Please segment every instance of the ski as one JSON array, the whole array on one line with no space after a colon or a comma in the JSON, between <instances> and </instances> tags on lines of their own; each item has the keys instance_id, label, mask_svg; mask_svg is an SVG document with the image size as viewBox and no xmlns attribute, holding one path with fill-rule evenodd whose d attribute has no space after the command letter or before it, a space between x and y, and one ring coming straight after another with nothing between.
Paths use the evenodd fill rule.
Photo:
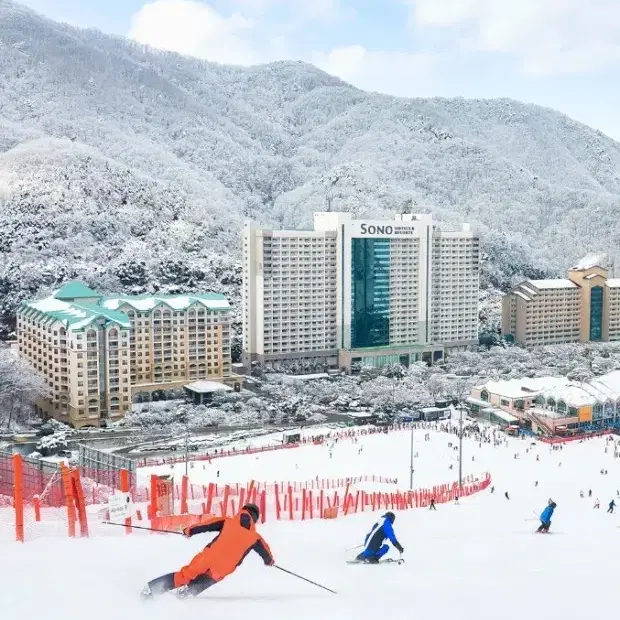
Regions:
<instances>
[{"instance_id":1,"label":"ski","mask_svg":"<svg viewBox=\"0 0 620 620\"><path fill-rule=\"evenodd\" d=\"M361 560L347 560L346 563L351 565L356 564L372 565L383 564L395 564L399 565L404 563L405 560L403 558L397 559L387 558L389 559L381 560L378 562L369 562Z\"/></svg>"}]
</instances>

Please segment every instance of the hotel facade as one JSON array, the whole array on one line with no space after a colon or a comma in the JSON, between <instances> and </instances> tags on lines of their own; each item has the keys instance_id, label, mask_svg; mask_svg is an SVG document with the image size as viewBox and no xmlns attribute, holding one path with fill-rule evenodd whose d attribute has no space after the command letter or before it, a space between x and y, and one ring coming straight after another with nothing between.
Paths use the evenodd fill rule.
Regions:
<instances>
[{"instance_id":1,"label":"hotel facade","mask_svg":"<svg viewBox=\"0 0 620 620\"><path fill-rule=\"evenodd\" d=\"M266 365L280 361L305 358L323 358L327 364L349 370L356 364L381 366L390 363L408 364L417 361L440 361L445 350L463 350L478 343L479 239L466 225L459 231L442 230L429 215L402 215L393 220L353 220L349 213L315 213L313 231L283 231L246 227L243 233L243 319L244 363Z\"/></svg>"},{"instance_id":2,"label":"hotel facade","mask_svg":"<svg viewBox=\"0 0 620 620\"><path fill-rule=\"evenodd\" d=\"M241 378L231 373L230 308L227 300L221 295L209 294L104 297L79 282L69 282L51 297L41 300L21 303L17 315L18 352L48 381L51 397L39 403L40 413L46 417L52 417L78 428L85 426L100 426L102 421L116 421L130 411L133 395L139 392L176 389L198 380L214 380L238 389Z\"/></svg>"},{"instance_id":3,"label":"hotel facade","mask_svg":"<svg viewBox=\"0 0 620 620\"><path fill-rule=\"evenodd\" d=\"M526 347L575 342L620 341L620 279L608 278L608 269L596 265L568 270L568 279L528 280L521 283L504 296L502 302L502 333L513 338L516 343Z\"/></svg>"}]
</instances>

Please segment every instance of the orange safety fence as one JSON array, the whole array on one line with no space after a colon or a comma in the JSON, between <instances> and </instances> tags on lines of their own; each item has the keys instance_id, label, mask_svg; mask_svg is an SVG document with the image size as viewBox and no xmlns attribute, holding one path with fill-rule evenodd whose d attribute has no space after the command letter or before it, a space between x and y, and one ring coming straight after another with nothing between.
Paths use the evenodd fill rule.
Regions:
<instances>
[{"instance_id":1,"label":"orange safety fence","mask_svg":"<svg viewBox=\"0 0 620 620\"><path fill-rule=\"evenodd\" d=\"M492 482L489 472L478 476L471 475L465 478L461 487L456 482L437 485L431 488L410 491L372 492L361 489L349 483L344 491L309 490L305 488L294 491L292 485L282 491L277 484L259 491L252 483L237 496L232 495L227 484L216 493L216 485L209 484L206 501L192 502L182 496L178 502L179 512L175 511L171 487L158 487L172 502L161 503L161 497L153 497L149 510L152 527L166 529L182 528L202 514L213 514L221 516L234 516L245 502L257 503L261 510L261 521L282 520L305 520L319 518L329 519L361 512L370 512L378 510L405 510L429 506L432 498L439 504L470 496L488 488ZM164 504L165 510L159 509Z\"/></svg>"},{"instance_id":2,"label":"orange safety fence","mask_svg":"<svg viewBox=\"0 0 620 620\"><path fill-rule=\"evenodd\" d=\"M399 479L375 475L360 476L343 478L319 478L318 475L315 479L304 481L282 481L274 482L252 481L252 485L259 491L271 488L275 485L279 487L281 493L290 486L296 491L307 490L333 490L345 487L350 484L358 484L365 483L391 485L397 484ZM227 486L229 496L239 496L246 487L246 483L233 482L225 484L210 483L206 485L190 484L184 475L181 480L181 485L175 483L172 488L173 498L182 502L189 500L205 499L210 496L221 496ZM151 485L147 488L138 490L137 495L148 500L151 493Z\"/></svg>"},{"instance_id":3,"label":"orange safety fence","mask_svg":"<svg viewBox=\"0 0 620 620\"><path fill-rule=\"evenodd\" d=\"M306 481L284 481L217 484L212 482L206 485L191 484L185 475L177 485L170 476L152 474L147 487L136 488L135 475L121 469L109 476L106 471L89 468L76 469L48 462L0 452L0 532L13 530L13 537L21 542L45 535L62 533L72 536L89 536L89 518L92 524L109 518L108 499L118 491L128 493L133 503L132 517L124 519L124 524L149 524L159 529L180 529L201 514L234 515L245 502L252 502L260 505L262 521L331 518L375 510L403 510L426 506L434 499L436 503L447 502L482 491L490 485L491 476L487 473L477 477L467 476L461 489L455 482L411 491L379 491L373 485L397 485L398 479L375 475L358 476L329 479L317 477ZM380 429L365 428L329 433L308 438L301 444L314 445L324 442L388 432ZM241 455L248 451L219 451L217 457ZM263 450L284 449L271 446ZM131 527L120 528L130 534ZM409 427L393 427L397 430Z\"/></svg>"},{"instance_id":4,"label":"orange safety fence","mask_svg":"<svg viewBox=\"0 0 620 620\"><path fill-rule=\"evenodd\" d=\"M41 469L32 466L27 458L17 454L8 455L1 452L0 457L0 529L10 527L14 530L14 538L21 543L40 535L64 530L70 537L81 536L88 536L88 520L84 495L79 470L59 465L55 474L43 475ZM59 505L60 497L63 503Z\"/></svg>"},{"instance_id":5,"label":"orange safety fence","mask_svg":"<svg viewBox=\"0 0 620 620\"><path fill-rule=\"evenodd\" d=\"M561 444L570 442L581 441L598 438L608 435L617 434L617 429L605 429L600 431L580 433L580 434L569 436L562 436L540 437L538 438L541 442L549 444Z\"/></svg>"}]
</instances>

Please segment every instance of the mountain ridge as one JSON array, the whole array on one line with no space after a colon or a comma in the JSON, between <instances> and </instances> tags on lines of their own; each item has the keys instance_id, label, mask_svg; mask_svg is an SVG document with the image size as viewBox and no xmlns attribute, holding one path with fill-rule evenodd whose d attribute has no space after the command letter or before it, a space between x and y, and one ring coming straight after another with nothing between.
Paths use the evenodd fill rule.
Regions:
<instances>
[{"instance_id":1,"label":"mountain ridge","mask_svg":"<svg viewBox=\"0 0 620 620\"><path fill-rule=\"evenodd\" d=\"M506 99L405 99L364 92L303 62L287 61L252 67L231 67L152 50L121 38L59 24L7 0L0 0L0 119L0 296L0 333L8 333L15 304L23 298L46 292L64 278L79 278L106 291L209 288L227 294L239 305L239 229L248 217L269 226L309 227L313 211L329 208L371 217L385 217L402 210L432 211L436 218L450 223L470 221L481 230L486 257L483 284L503 288L523 275L560 274L570 263L589 251L610 252L612 260L620 260L620 226L615 215L620 208L620 145L601 133L550 109Z\"/></svg>"}]
</instances>

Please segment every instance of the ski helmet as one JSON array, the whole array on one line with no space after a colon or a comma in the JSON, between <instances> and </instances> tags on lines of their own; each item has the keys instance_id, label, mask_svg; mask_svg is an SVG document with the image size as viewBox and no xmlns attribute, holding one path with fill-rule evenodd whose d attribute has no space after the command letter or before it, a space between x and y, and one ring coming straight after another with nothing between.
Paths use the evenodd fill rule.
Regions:
<instances>
[{"instance_id":1,"label":"ski helmet","mask_svg":"<svg viewBox=\"0 0 620 620\"><path fill-rule=\"evenodd\" d=\"M393 524L395 520L395 514L392 512L386 512L384 516L386 518Z\"/></svg>"},{"instance_id":2,"label":"ski helmet","mask_svg":"<svg viewBox=\"0 0 620 620\"><path fill-rule=\"evenodd\" d=\"M248 512L252 518L255 523L259 520L260 513L259 509L255 504L249 503L243 506L242 510L244 510Z\"/></svg>"}]
</instances>

